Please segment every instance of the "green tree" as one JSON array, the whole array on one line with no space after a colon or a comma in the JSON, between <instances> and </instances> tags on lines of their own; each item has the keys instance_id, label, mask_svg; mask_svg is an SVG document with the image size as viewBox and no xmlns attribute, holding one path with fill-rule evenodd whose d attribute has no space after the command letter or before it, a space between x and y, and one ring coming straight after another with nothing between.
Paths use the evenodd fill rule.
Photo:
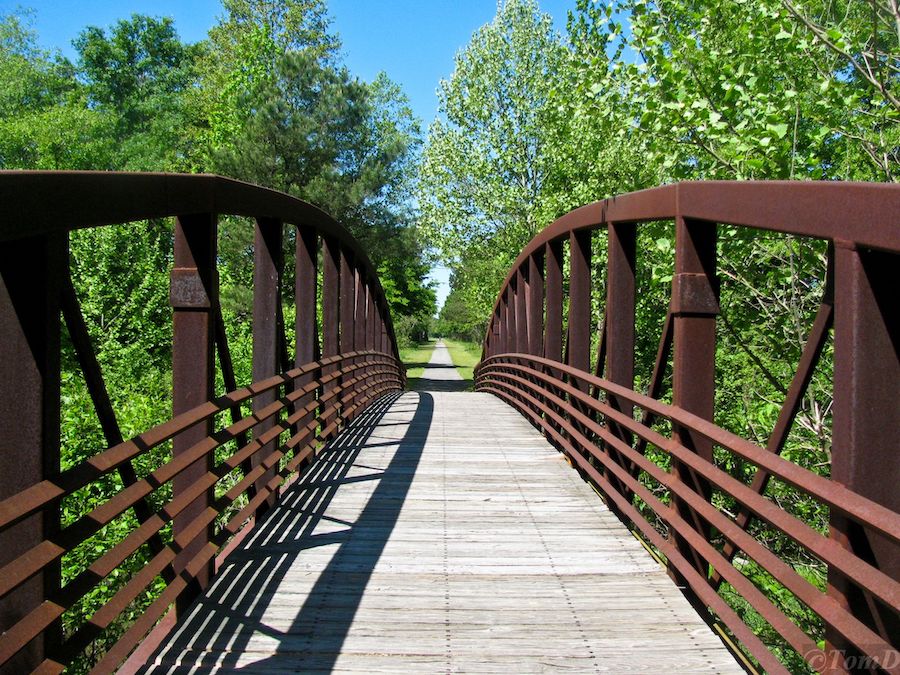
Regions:
<instances>
[{"instance_id":1,"label":"green tree","mask_svg":"<svg viewBox=\"0 0 900 675\"><path fill-rule=\"evenodd\" d=\"M264 90L259 110L236 136L231 147L215 155L213 167L221 173L278 189L316 204L352 231L375 264L391 277L390 284L399 294L392 308L404 313L422 312L422 293L428 294L423 280L427 272L415 234L409 196L413 152L418 143L418 125L401 90L382 74L371 86L351 78L347 70L324 66L305 52L288 52L278 64L274 81ZM249 243L237 235L232 243L240 250L246 250Z\"/></svg>"},{"instance_id":2,"label":"green tree","mask_svg":"<svg viewBox=\"0 0 900 675\"><path fill-rule=\"evenodd\" d=\"M619 0L604 6L581 0L569 26L580 72L576 95L595 115L609 116L626 110L629 123L619 126L618 135L643 148L647 161L661 168L663 178L781 178L892 179L895 173L900 117L894 93L899 41L892 6L880 0L874 3L850 2L842 9L829 3L807 2L798 7L786 0L718 3L707 0Z\"/></svg>"},{"instance_id":3,"label":"green tree","mask_svg":"<svg viewBox=\"0 0 900 675\"><path fill-rule=\"evenodd\" d=\"M549 15L541 14L534 0L509 0L501 4L493 21L476 31L469 44L456 57L454 74L447 80L442 80L439 89L439 119L432 124L423 156L419 194L423 222L437 246L450 261L456 263L473 241L500 240L503 248L517 249L544 225L542 214L548 179L556 169L546 148L559 140L558 130L551 124L550 95L565 58L565 49Z\"/></svg>"},{"instance_id":4,"label":"green tree","mask_svg":"<svg viewBox=\"0 0 900 675\"><path fill-rule=\"evenodd\" d=\"M108 31L92 26L82 31L73 43L79 54L79 75L85 85L91 107L109 114L115 121L114 139L117 145L117 161L120 168L131 170L186 170L194 167L197 136L197 115L192 111L193 88L196 83L195 62L201 48L184 45L179 39L172 20L133 14L129 20L120 20Z\"/></svg>"},{"instance_id":5,"label":"green tree","mask_svg":"<svg viewBox=\"0 0 900 675\"><path fill-rule=\"evenodd\" d=\"M323 191L324 186L341 177L341 169L352 161L353 150L362 140L365 119L369 113L366 88L363 84L351 78L346 69L337 70L320 65L310 54L301 51L287 53L280 58L273 79L261 92L257 110L235 137L233 145L215 157L214 166L224 173L281 190L299 196Z\"/></svg>"},{"instance_id":6,"label":"green tree","mask_svg":"<svg viewBox=\"0 0 900 675\"><path fill-rule=\"evenodd\" d=\"M228 150L247 122L257 111L265 91L274 84L279 61L287 52L301 52L320 66L335 65L340 40L329 32L329 20L325 3L321 0L223 0L225 13L217 25L209 31L207 53L199 62L202 84L196 102L208 124L205 134L205 147L212 153Z\"/></svg>"},{"instance_id":7,"label":"green tree","mask_svg":"<svg viewBox=\"0 0 900 675\"><path fill-rule=\"evenodd\" d=\"M270 3L227 3L228 15L211 31L210 50L203 59L204 89L220 82L222 93L205 98L211 136L210 167L217 172L275 188L318 205L351 230L373 261L385 274L384 284L392 289L392 309L404 313L434 312L433 294L423 280L427 271L414 229L410 197L415 155L420 144L420 128L401 89L382 73L370 84L352 77L336 58L337 39L328 33L328 20L321 2L286 2ZM251 246L245 228L231 228L225 257L241 267ZM249 294L236 287L230 299L244 304ZM224 71L222 65L239 58L239 66Z\"/></svg>"},{"instance_id":8,"label":"green tree","mask_svg":"<svg viewBox=\"0 0 900 675\"><path fill-rule=\"evenodd\" d=\"M112 127L112 119L103 112L88 108L84 90L76 80L74 66L57 53L53 54L38 48L35 34L29 25L31 17L28 13L19 12L0 17L0 79L3 83L0 93L0 169L72 169L109 168L112 157L113 143L108 134Z\"/></svg>"},{"instance_id":9,"label":"green tree","mask_svg":"<svg viewBox=\"0 0 900 675\"><path fill-rule=\"evenodd\" d=\"M525 243L556 217L581 204L643 185L641 165L630 148L615 141L616 136L605 131L613 124L605 118L595 118L584 106L576 105L569 94L579 73L573 67L573 55L553 28L551 16L541 13L535 0L507 0L499 5L495 20L476 31L468 45L457 56L453 75L439 85L439 119L432 125L424 152L418 194L424 231L454 272L455 290L472 311L486 317L506 270Z\"/></svg>"},{"instance_id":10,"label":"green tree","mask_svg":"<svg viewBox=\"0 0 900 675\"><path fill-rule=\"evenodd\" d=\"M441 309L436 326L436 330L439 335L461 340L477 343L483 339L487 323L485 317L473 311L470 303L467 302L451 279L451 289Z\"/></svg>"}]
</instances>

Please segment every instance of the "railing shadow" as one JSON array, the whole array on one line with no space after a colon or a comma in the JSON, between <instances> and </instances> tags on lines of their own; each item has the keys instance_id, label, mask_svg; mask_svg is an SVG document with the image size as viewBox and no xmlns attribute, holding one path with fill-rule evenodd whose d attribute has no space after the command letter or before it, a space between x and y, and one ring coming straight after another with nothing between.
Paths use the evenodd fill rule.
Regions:
<instances>
[{"instance_id":1,"label":"railing shadow","mask_svg":"<svg viewBox=\"0 0 900 675\"><path fill-rule=\"evenodd\" d=\"M420 392L424 393L429 392L461 392L474 391L474 383L473 379L440 379L425 377L418 378L408 378L407 387L412 391Z\"/></svg>"},{"instance_id":2,"label":"railing shadow","mask_svg":"<svg viewBox=\"0 0 900 675\"><path fill-rule=\"evenodd\" d=\"M404 365L407 370L418 368L427 368L450 369L455 369L455 365L451 364L445 364L430 362L404 362Z\"/></svg>"},{"instance_id":3,"label":"railing shadow","mask_svg":"<svg viewBox=\"0 0 900 675\"><path fill-rule=\"evenodd\" d=\"M398 404L399 394L384 397L353 422L317 461L309 472L286 492L280 503L257 525L251 534L231 555L212 586L152 657L142 672L210 672L219 668L239 669L238 659L256 635L275 639L271 657L254 662L253 669L289 668L292 672L330 671L336 662L370 578L397 521L417 468L433 416L434 402L428 393L419 393ZM297 592L299 609L286 630L267 625L263 620L276 594L292 593L289 576L319 574L308 593ZM324 515L340 487L363 481L378 481L354 522L347 522ZM320 574L302 567L303 551L334 544L340 545ZM384 470L366 466L364 451L394 444L399 447ZM390 443L374 432L380 427L393 429L402 424L408 425L402 436ZM389 409L393 417L413 412L407 422L393 420L380 426ZM352 468L371 468L372 474L348 476Z\"/></svg>"}]
</instances>

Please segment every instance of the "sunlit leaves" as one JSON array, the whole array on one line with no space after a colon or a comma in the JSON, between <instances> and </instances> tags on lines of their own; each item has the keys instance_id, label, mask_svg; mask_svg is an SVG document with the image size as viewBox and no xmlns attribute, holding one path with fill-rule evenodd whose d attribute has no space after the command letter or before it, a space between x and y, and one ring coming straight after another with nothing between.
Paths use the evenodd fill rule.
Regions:
<instances>
[{"instance_id":1,"label":"sunlit leaves","mask_svg":"<svg viewBox=\"0 0 900 675\"><path fill-rule=\"evenodd\" d=\"M883 19L873 28L870 8L859 2L850 3L844 12L810 1L797 6L784 0L747 0L725 3L706 0L615 1L611 6L582 1L570 26L574 48L582 54L580 94L584 99L605 100L597 112L611 116L624 109L630 111L631 139L645 144L653 162L664 167L669 178L797 178L892 179L896 171L900 116L890 94L897 76L898 38ZM878 57L880 81L868 81L852 68L855 61L872 63ZM611 59L605 69L586 57L603 44ZM621 31L610 17L630 16L630 31Z\"/></svg>"},{"instance_id":2,"label":"sunlit leaves","mask_svg":"<svg viewBox=\"0 0 900 675\"><path fill-rule=\"evenodd\" d=\"M507 268L523 245L550 221L574 207L640 185L643 166L638 158L640 149L617 133L623 127L596 113L595 106L605 106L606 86L587 81L588 65L579 70L573 53L534 0L510 0L500 4L495 19L474 33L468 45L457 55L454 74L440 84L440 116L431 127L420 171L419 196L423 224L430 240L453 269L454 302L465 302L468 311L457 316L487 316ZM586 52L606 65L604 53L586 45ZM608 23L611 31L625 30L619 19ZM572 95L583 85L587 91L584 99Z\"/></svg>"},{"instance_id":3,"label":"sunlit leaves","mask_svg":"<svg viewBox=\"0 0 900 675\"><path fill-rule=\"evenodd\" d=\"M108 31L94 26L84 29L74 43L79 55L79 74L85 88L91 110L105 113L116 125L104 135L116 144L115 168L134 170L187 170L195 165L197 125L191 106L193 88L196 83L194 63L198 48L182 44L171 19L161 19L135 14L114 24Z\"/></svg>"}]
</instances>

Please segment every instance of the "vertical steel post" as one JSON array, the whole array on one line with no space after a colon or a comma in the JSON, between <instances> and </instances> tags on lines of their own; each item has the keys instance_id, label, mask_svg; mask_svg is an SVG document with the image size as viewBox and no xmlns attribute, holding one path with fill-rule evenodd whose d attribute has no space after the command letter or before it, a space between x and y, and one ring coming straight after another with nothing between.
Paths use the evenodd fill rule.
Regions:
<instances>
[{"instance_id":1,"label":"vertical steel post","mask_svg":"<svg viewBox=\"0 0 900 675\"><path fill-rule=\"evenodd\" d=\"M340 264L340 294L339 313L340 321L339 350L342 355L354 350L354 322L356 277L353 264L352 255L346 248L341 247ZM341 402L339 416L343 420L348 399L348 391L342 391L339 398ZM342 385L351 378L341 376ZM349 360L342 364L345 368L353 363Z\"/></svg>"},{"instance_id":2,"label":"vertical steel post","mask_svg":"<svg viewBox=\"0 0 900 675\"><path fill-rule=\"evenodd\" d=\"M510 339L509 328L509 319L508 306L509 288L507 287L506 291L502 294L499 307L500 313L499 343L498 348L499 353L509 353L508 345Z\"/></svg>"},{"instance_id":3,"label":"vertical steel post","mask_svg":"<svg viewBox=\"0 0 900 675\"><path fill-rule=\"evenodd\" d=\"M373 289L372 282L365 284L366 304L366 337L365 348L368 350L374 350L376 346L377 313L375 310Z\"/></svg>"},{"instance_id":4,"label":"vertical steel post","mask_svg":"<svg viewBox=\"0 0 900 675\"><path fill-rule=\"evenodd\" d=\"M376 351L382 352L386 351L385 346L384 323L379 302L376 298L374 304L375 334L375 347Z\"/></svg>"},{"instance_id":5,"label":"vertical steel post","mask_svg":"<svg viewBox=\"0 0 900 675\"><path fill-rule=\"evenodd\" d=\"M896 431L900 426L900 405L897 400L897 384L900 380L900 311L897 301L899 255L855 248L852 244L835 241L834 387L832 480L896 512L900 512L900 466L896 453ZM842 545L895 580L900 580L900 546L832 510L829 535ZM828 594L896 648L900 648L900 621L895 613L886 611L843 575L830 568L828 578ZM838 672L847 668L842 657L856 653L852 645L830 626L826 626L826 640L830 653L826 663Z\"/></svg>"},{"instance_id":6,"label":"vertical steel post","mask_svg":"<svg viewBox=\"0 0 900 675\"><path fill-rule=\"evenodd\" d=\"M486 356L492 356L499 353L501 351L499 347L501 340L500 332L501 328L501 305L498 303L494 311L493 319L491 325L491 334L489 338L488 346Z\"/></svg>"},{"instance_id":7,"label":"vertical steel post","mask_svg":"<svg viewBox=\"0 0 900 675\"><path fill-rule=\"evenodd\" d=\"M0 260L0 381L3 385L0 402L0 499L6 499L57 473L60 468L60 294L63 277L67 272L67 235L63 233L5 242ZM24 583L0 600L0 632L6 631L39 605L61 583L59 562L45 566L42 572ZM5 565L43 541L51 538L59 531L59 511L57 506L51 506L0 533L0 565ZM59 623L55 622L3 667L4 672L31 672L57 643L62 635Z\"/></svg>"},{"instance_id":8,"label":"vertical steel post","mask_svg":"<svg viewBox=\"0 0 900 675\"><path fill-rule=\"evenodd\" d=\"M714 223L694 221L678 216L675 220L676 256L672 292L671 308L674 319L673 404L704 419L714 420L716 317L719 311L716 266L717 227ZM713 459L713 443L688 429L676 426L674 436L677 441L709 462ZM711 499L710 483L679 462L673 461L672 470L676 477L706 499ZM708 525L682 501L675 499L680 515L706 538L710 535ZM708 566L704 559L685 541L676 535L675 539L681 551L703 576L708 575Z\"/></svg>"},{"instance_id":9,"label":"vertical steel post","mask_svg":"<svg viewBox=\"0 0 900 675\"><path fill-rule=\"evenodd\" d=\"M610 381L633 390L634 384L636 244L636 226L632 223L610 223L607 230L608 239L607 288L605 327L605 349L607 361L606 376ZM633 405L617 396L610 396L609 405L630 418L633 413ZM609 423L610 430L628 445L632 444L632 435L618 424ZM630 501L632 492L619 485L624 496ZM638 476L637 468L628 464L633 475ZM600 373L603 364L598 362L597 368ZM597 359L604 358L601 352Z\"/></svg>"},{"instance_id":10,"label":"vertical steel post","mask_svg":"<svg viewBox=\"0 0 900 675\"><path fill-rule=\"evenodd\" d=\"M553 241L546 244L545 253L546 314L544 332L544 357L556 361L562 362L562 320L563 298L563 260L562 241Z\"/></svg>"},{"instance_id":11,"label":"vertical steel post","mask_svg":"<svg viewBox=\"0 0 900 675\"><path fill-rule=\"evenodd\" d=\"M258 218L255 225L254 252L253 307L253 345L252 378L255 383L279 373L278 342L279 338L278 319L283 261L283 225L278 219ZM252 410L257 413L275 401L278 395L276 388L253 397ZM256 467L274 450L276 443L272 441L258 449L250 458L250 467ZM254 426L253 436L256 440L273 428L276 419L270 418ZM275 475L274 466L254 481L254 494L262 490ZM275 504L274 492L257 509L256 516L260 516Z\"/></svg>"},{"instance_id":12,"label":"vertical steel post","mask_svg":"<svg viewBox=\"0 0 900 675\"><path fill-rule=\"evenodd\" d=\"M317 276L319 241L315 228L301 226L297 228L295 258L295 358L294 363L296 367L302 366L318 359L320 351L318 341L317 310ZM306 386L322 375L320 370L298 378L297 385L300 389ZM316 391L298 400L296 408L302 408L315 399ZM315 415L313 411L297 421L295 428L300 429L309 423Z\"/></svg>"},{"instance_id":13,"label":"vertical steel post","mask_svg":"<svg viewBox=\"0 0 900 675\"><path fill-rule=\"evenodd\" d=\"M570 275L567 354L569 366L588 372L590 368L591 285L591 230L578 230L570 233ZM580 388L586 389L584 383L578 383Z\"/></svg>"},{"instance_id":14,"label":"vertical steel post","mask_svg":"<svg viewBox=\"0 0 900 675\"><path fill-rule=\"evenodd\" d=\"M570 268L568 322L565 352L567 365L587 373L590 369L591 301L591 230L578 230L570 232L569 243ZM589 386L582 380L569 377L571 384L585 392L589 392ZM588 412L573 395L568 395L570 406L583 412ZM575 422L571 415L567 414L567 418L578 429L586 430ZM572 445L578 448L578 444L572 436Z\"/></svg>"},{"instance_id":15,"label":"vertical steel post","mask_svg":"<svg viewBox=\"0 0 900 675\"><path fill-rule=\"evenodd\" d=\"M318 237L316 231L309 227L299 227L297 230L295 268L295 366L301 366L316 360L319 352L316 316L318 245ZM301 386L310 379L299 382Z\"/></svg>"},{"instance_id":16,"label":"vertical steel post","mask_svg":"<svg viewBox=\"0 0 900 675\"><path fill-rule=\"evenodd\" d=\"M356 266L353 271L354 283L354 292L353 347L354 351L361 351L365 349L366 326L365 282L364 273L361 266ZM356 391L361 393L355 393L350 400L352 406L357 405L358 401L362 399L365 382L361 382L362 386L357 386ZM356 376L363 377L367 374L368 368L363 368L356 371Z\"/></svg>"},{"instance_id":17,"label":"vertical steel post","mask_svg":"<svg viewBox=\"0 0 900 675\"><path fill-rule=\"evenodd\" d=\"M516 272L516 346L515 350L520 353L529 353L528 336L528 328L527 306L528 288L524 265L520 265Z\"/></svg>"},{"instance_id":18,"label":"vertical steel post","mask_svg":"<svg viewBox=\"0 0 900 675\"><path fill-rule=\"evenodd\" d=\"M528 322L528 350L530 354L538 356L543 355L543 339L544 311L543 307L544 297L544 284L543 251L536 251L529 258L527 310Z\"/></svg>"},{"instance_id":19,"label":"vertical steel post","mask_svg":"<svg viewBox=\"0 0 900 675\"><path fill-rule=\"evenodd\" d=\"M170 301L173 308L173 415L177 416L211 399L214 394L214 324L213 309L218 301L218 279L216 269L216 247L217 227L215 214L180 215L175 222L174 261L170 284ZM173 493L175 497L191 488L195 482L214 466L211 452L177 475L173 482ZM213 424L211 418L178 434L173 441L173 456L177 457L213 433ZM177 538L212 503L213 491L208 490L173 519L173 536ZM181 549L174 562L174 572L180 575L213 535L211 525ZM176 612L183 614L196 596L209 582L213 572L213 564L211 559L180 596L176 604Z\"/></svg>"},{"instance_id":20,"label":"vertical steel post","mask_svg":"<svg viewBox=\"0 0 900 675\"><path fill-rule=\"evenodd\" d=\"M608 227L608 256L606 312L606 349L608 366L605 371L609 380L632 389L634 384L636 247L636 226L632 223L611 223ZM632 405L613 397L610 403L630 416Z\"/></svg>"},{"instance_id":21,"label":"vertical steel post","mask_svg":"<svg viewBox=\"0 0 900 675\"><path fill-rule=\"evenodd\" d=\"M354 338L355 286L356 281L350 253L342 246L340 260L340 306L339 310L340 322L340 353L346 353L353 350Z\"/></svg>"},{"instance_id":22,"label":"vertical steel post","mask_svg":"<svg viewBox=\"0 0 900 675\"><path fill-rule=\"evenodd\" d=\"M390 341L387 330L387 322L385 316L385 305L379 303L378 312L378 322L379 326L378 330L379 338L379 350L384 353L390 354L392 353Z\"/></svg>"},{"instance_id":23,"label":"vertical steel post","mask_svg":"<svg viewBox=\"0 0 900 675\"><path fill-rule=\"evenodd\" d=\"M515 273L510 279L507 289L508 295L506 308L507 310L508 332L507 347L506 351L509 353L514 353L518 351L518 326L517 311L518 293L517 278Z\"/></svg>"},{"instance_id":24,"label":"vertical steel post","mask_svg":"<svg viewBox=\"0 0 900 675\"><path fill-rule=\"evenodd\" d=\"M335 356L340 352L339 333L340 259L340 245L338 240L325 236L323 250L322 330L323 339L323 357L330 357ZM328 395L333 389L336 384L332 380L323 387L323 395ZM337 366L332 365L323 368L323 376L327 376L337 370ZM331 406L329 401L326 407ZM320 413L324 412L323 408Z\"/></svg>"},{"instance_id":25,"label":"vertical steel post","mask_svg":"<svg viewBox=\"0 0 900 675\"><path fill-rule=\"evenodd\" d=\"M360 351L365 349L366 325L365 326L366 314L365 289L366 284L363 270L358 266L354 271L354 296L355 300L354 319L354 350Z\"/></svg>"}]
</instances>

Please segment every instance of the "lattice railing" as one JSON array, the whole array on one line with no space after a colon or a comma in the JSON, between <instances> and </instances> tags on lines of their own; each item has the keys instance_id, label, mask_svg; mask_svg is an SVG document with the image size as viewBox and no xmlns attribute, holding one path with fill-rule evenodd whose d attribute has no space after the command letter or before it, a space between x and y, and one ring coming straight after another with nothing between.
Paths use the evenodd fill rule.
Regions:
<instances>
[{"instance_id":1,"label":"lattice railing","mask_svg":"<svg viewBox=\"0 0 900 675\"><path fill-rule=\"evenodd\" d=\"M497 395L519 410L596 485L605 501L655 549L695 605L737 648L748 667L777 673L801 667L838 672L872 667L900 673L900 462L896 441L900 427L900 302L900 187L892 185L778 182L688 182L624 195L579 208L554 222L525 246L498 294L476 377L476 389ZM767 441L753 442L716 425L717 326L735 329L720 316L720 231L743 236L752 230L766 237L791 236L820 240L827 267L807 284L821 296L799 361L790 361L790 352L763 355L766 361L785 364L794 377L781 384L739 334L736 348L744 349L784 397ZM833 378L830 458L821 466L801 466L783 454L826 345ZM635 372L636 310L656 294L668 296L654 365L646 372ZM643 227L652 227L663 251L674 241L673 276L660 293L648 284L638 244ZM769 488L773 485L824 510L826 527L818 527L781 506ZM794 569L788 550L825 570L820 583ZM786 608L790 603L813 618L807 622ZM760 382L741 383L744 392L760 391ZM739 377L736 373L718 373L720 381ZM602 325L594 318L597 305L602 308ZM644 385L636 392L636 374Z\"/></svg>"},{"instance_id":2,"label":"lattice railing","mask_svg":"<svg viewBox=\"0 0 900 675\"><path fill-rule=\"evenodd\" d=\"M0 172L0 452L0 670L58 672L75 659L99 672L113 671L170 609L180 614L210 581L217 563L297 475L313 461L319 448L378 397L403 388L405 379L382 286L368 258L345 229L317 208L283 194L215 176L55 172ZM73 229L175 217L170 293L173 315L172 418L130 439L123 439L69 272L68 237ZM252 385L238 386L220 304L217 265L217 217L225 215L255 218L252 330ZM108 445L82 463L60 471L60 336L63 318ZM133 516L134 528L62 582L61 560L108 525L127 515ZM282 307L285 228L295 228L293 360L289 363ZM61 527L60 504L72 495L89 490L115 475L122 489ZM101 607L62 630L62 617L95 593L107 594ZM137 461L159 452L163 458L146 470L135 469ZM101 637L105 647L85 662L84 652ZM215 393L216 355L225 393Z\"/></svg>"}]
</instances>

